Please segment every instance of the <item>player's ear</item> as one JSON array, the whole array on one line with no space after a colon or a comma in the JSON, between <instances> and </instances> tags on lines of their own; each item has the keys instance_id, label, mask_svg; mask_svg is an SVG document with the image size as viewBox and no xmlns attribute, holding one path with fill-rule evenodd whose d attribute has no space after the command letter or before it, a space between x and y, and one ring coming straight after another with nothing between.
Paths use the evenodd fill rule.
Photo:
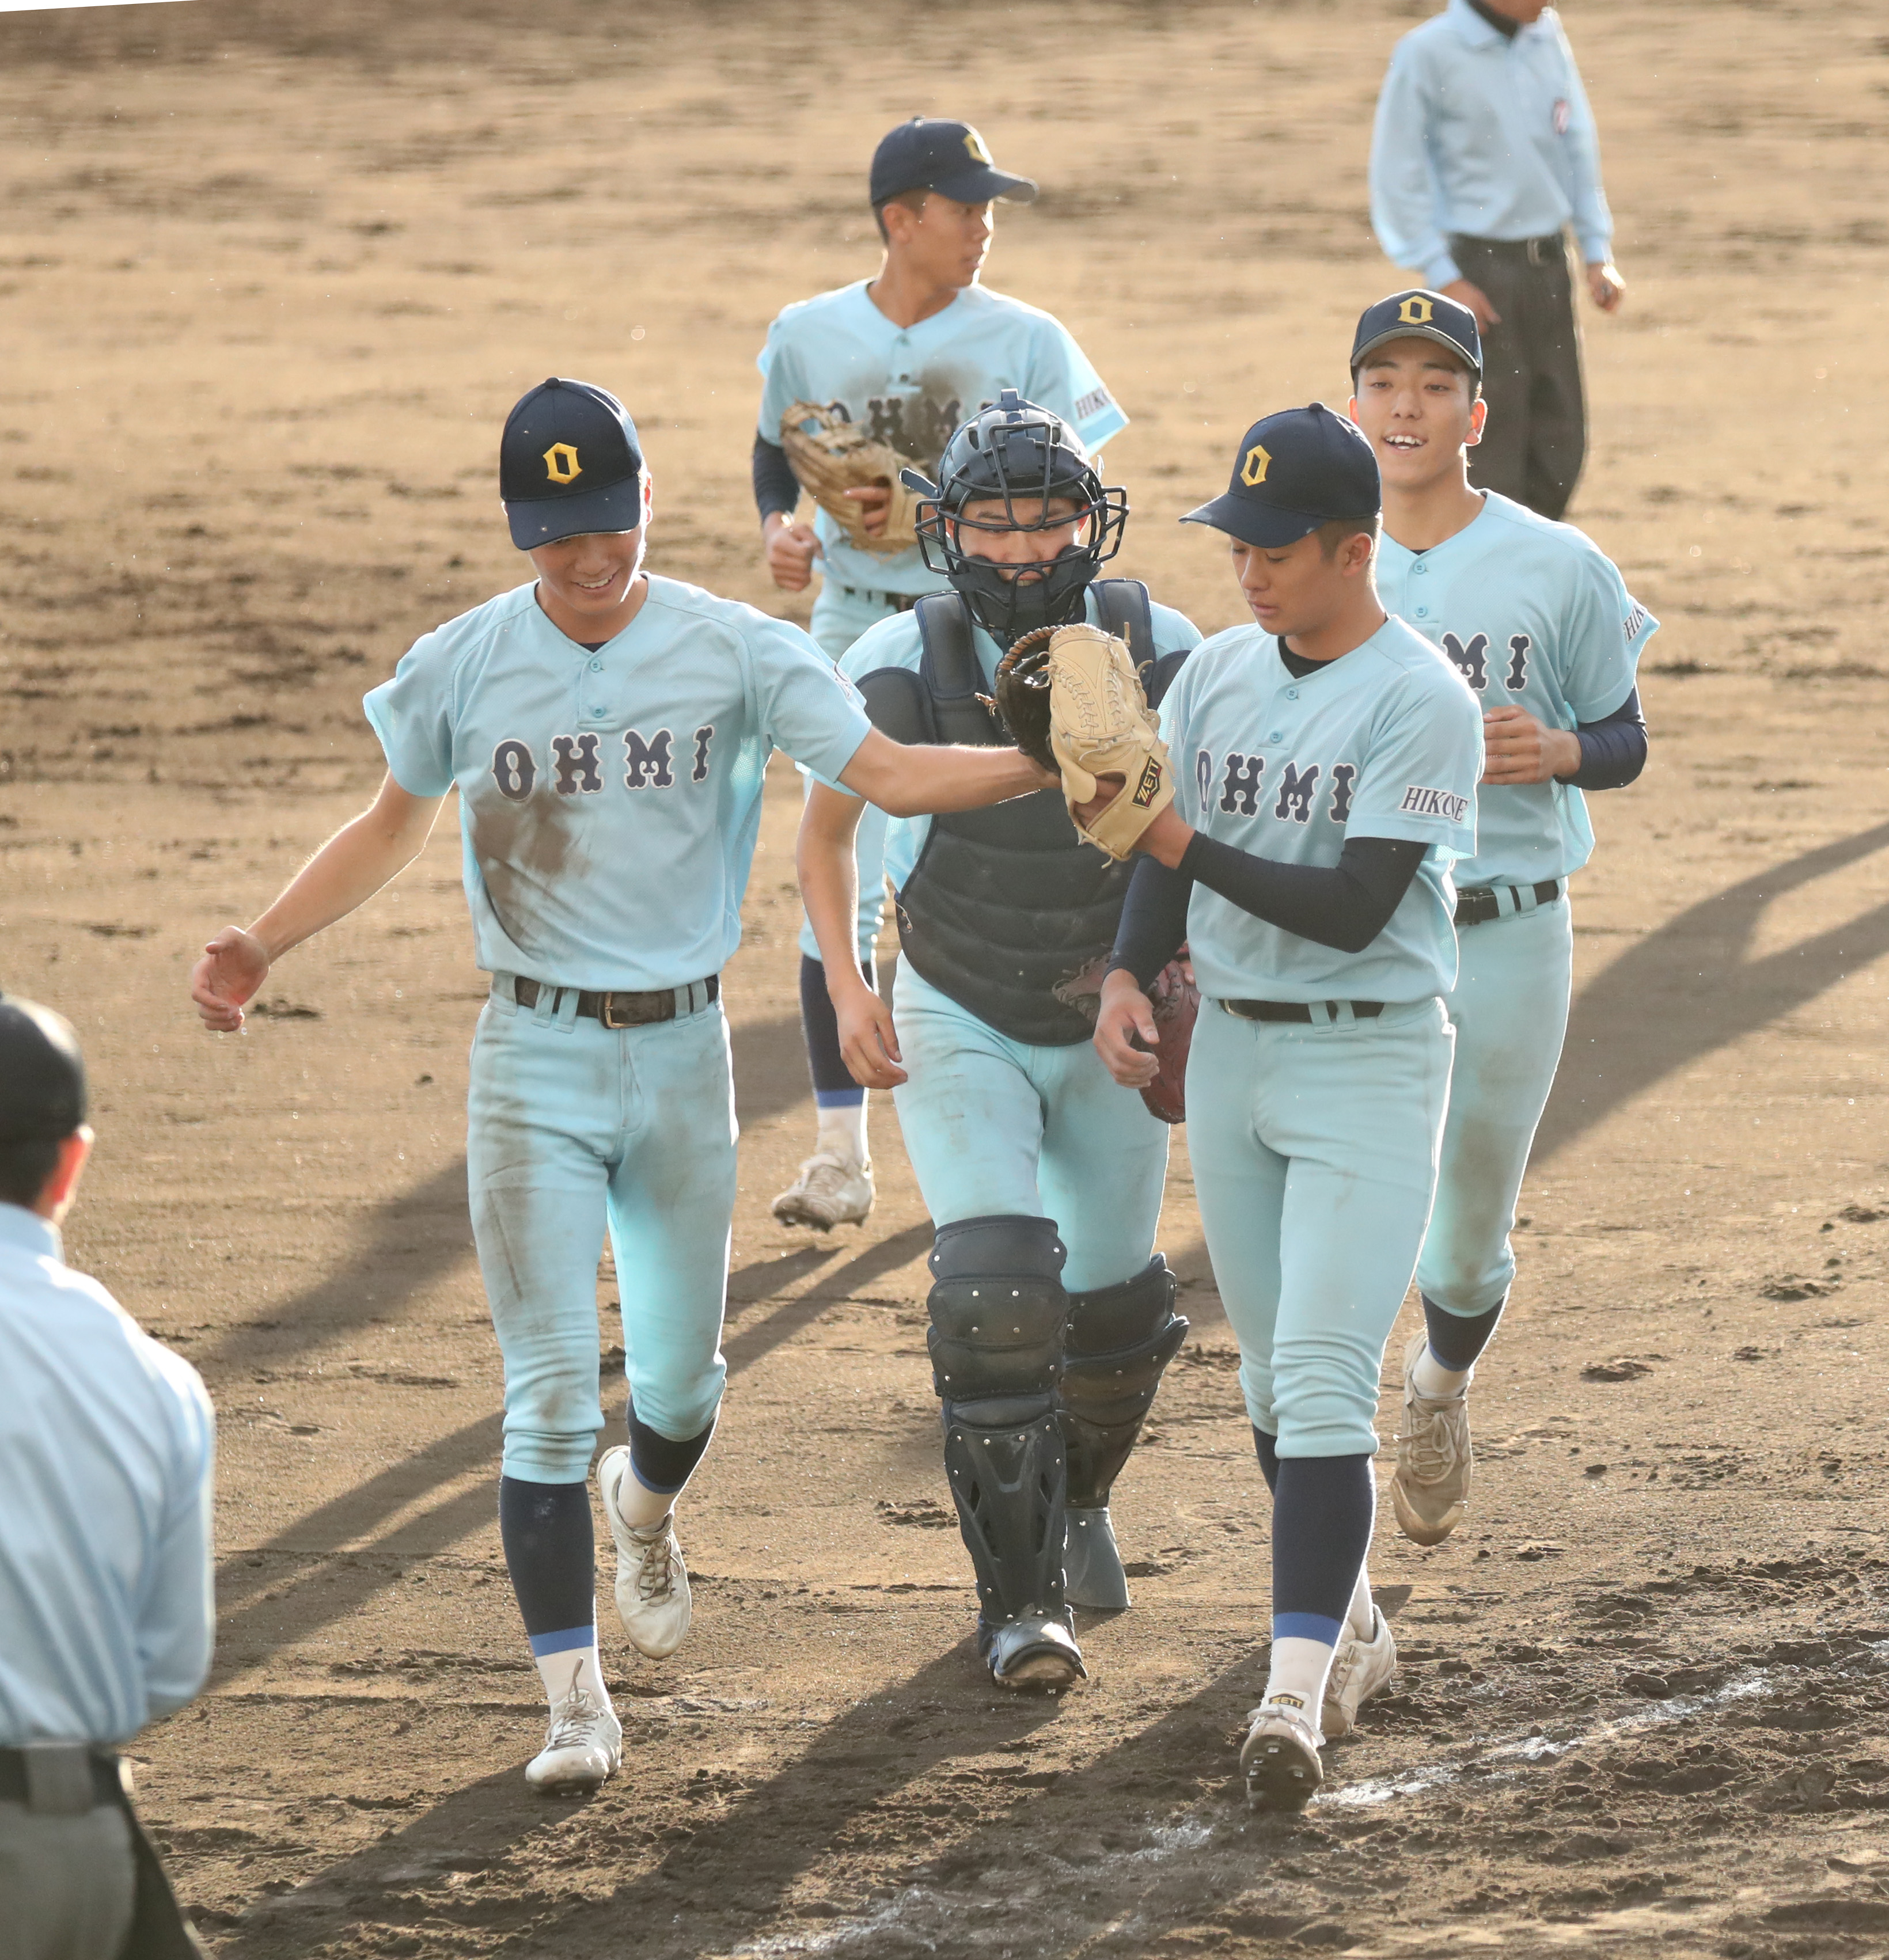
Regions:
<instances>
[{"instance_id":1,"label":"player's ear","mask_svg":"<svg viewBox=\"0 0 1889 1960\"><path fill-rule=\"evenodd\" d=\"M1480 394L1471 406L1469 431L1465 438L1465 447L1473 447L1480 443L1488 412L1488 398Z\"/></svg>"}]
</instances>

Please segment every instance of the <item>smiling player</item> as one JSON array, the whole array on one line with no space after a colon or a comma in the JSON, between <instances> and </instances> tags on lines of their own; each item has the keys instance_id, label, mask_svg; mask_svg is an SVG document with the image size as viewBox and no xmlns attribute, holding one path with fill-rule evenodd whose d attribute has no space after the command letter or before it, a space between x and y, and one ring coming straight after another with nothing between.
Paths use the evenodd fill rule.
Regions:
<instances>
[{"instance_id":1,"label":"smiling player","mask_svg":"<svg viewBox=\"0 0 1889 1960\"><path fill-rule=\"evenodd\" d=\"M753 452L753 484L769 572L782 590L801 592L820 568L810 632L835 661L874 622L909 611L919 596L945 587L917 549L911 496L892 480L900 461L932 475L947 438L963 420L1011 388L1059 418L1092 453L1128 422L1072 336L1053 316L981 285L998 202L1033 202L1036 183L996 167L978 131L962 121L915 117L886 135L872 158L868 190L884 253L878 275L787 307L773 323L758 363L765 379ZM865 1218L874 1200L865 1089L853 1080L841 1056L827 975L811 925L803 924L799 995L818 1118L814 1152L772 1206L777 1218L823 1230ZM811 404L830 405L887 450L885 482L842 493L862 514L850 527L823 508L811 527L794 521L801 488L782 447L784 417ZM884 818L869 809L859 824L857 959L869 982L884 899Z\"/></svg>"},{"instance_id":2,"label":"smiling player","mask_svg":"<svg viewBox=\"0 0 1889 1960\"><path fill-rule=\"evenodd\" d=\"M275 960L368 899L421 851L448 794L460 794L464 871L479 965L492 977L471 1052L467 1162L479 1260L505 1367L499 1520L507 1566L552 1710L545 1744L526 1776L540 1790L592 1789L619 1766L622 1737L599 1663L588 1468L602 1424L594 1274L607 1227L620 1287L629 1440L603 1454L597 1482L618 1558L615 1603L632 1645L652 1658L674 1653L690 1624L688 1577L673 1526L676 1503L711 1440L726 1370L718 1348L735 1186L735 1120L718 971L734 952L772 746L902 813L968 807L1040 788L1046 775L1013 751L900 748L872 728L854 692L799 628L643 568L652 493L635 427L615 397L585 383L551 378L517 403L502 434L499 479L513 543L530 555L535 578L422 637L364 704L389 766L375 803L330 839L251 928L219 931L193 972L192 996L207 1027L232 1032Z\"/></svg>"},{"instance_id":3,"label":"smiling player","mask_svg":"<svg viewBox=\"0 0 1889 1960\"><path fill-rule=\"evenodd\" d=\"M1569 879L1585 864L1594 843L1582 793L1629 784L1644 768L1648 746L1636 686L1636 660L1658 623L1630 596L1617 569L1582 533L1468 482L1466 460L1485 428L1478 328L1473 313L1441 294L1417 289L1390 295L1362 315L1354 340L1352 414L1376 453L1384 483L1385 530L1377 574L1384 603L1445 652L1482 705L1486 752L1475 854L1456 867L1460 971L1446 1004L1456 1034L1455 1058L1435 1207L1417 1272L1426 1326L1405 1354L1404 1415L1390 1493L1401 1528L1418 1544L1440 1543L1464 1515L1473 1470L1466 1395L1475 1363L1496 1329L1515 1271L1509 1236L1531 1143L1554 1079L1568 1017L1572 963Z\"/></svg>"}]
</instances>

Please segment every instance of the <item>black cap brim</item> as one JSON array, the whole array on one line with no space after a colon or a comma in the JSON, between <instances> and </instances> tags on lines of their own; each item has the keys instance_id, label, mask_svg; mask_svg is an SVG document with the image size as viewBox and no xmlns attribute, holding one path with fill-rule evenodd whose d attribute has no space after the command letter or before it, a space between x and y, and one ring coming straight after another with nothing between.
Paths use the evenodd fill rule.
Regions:
<instances>
[{"instance_id":1,"label":"black cap brim","mask_svg":"<svg viewBox=\"0 0 1889 1960\"><path fill-rule=\"evenodd\" d=\"M1325 516L1288 509L1227 493L1185 514L1179 521L1208 525L1257 549L1278 549L1296 543L1328 520Z\"/></svg>"},{"instance_id":2,"label":"black cap brim","mask_svg":"<svg viewBox=\"0 0 1889 1960\"><path fill-rule=\"evenodd\" d=\"M1480 380L1482 372L1481 365L1454 337L1434 328L1399 323L1394 328L1375 336L1354 350L1350 364L1354 374L1372 352L1394 341L1415 338L1429 341L1448 350L1463 367Z\"/></svg>"},{"instance_id":3,"label":"black cap brim","mask_svg":"<svg viewBox=\"0 0 1889 1960\"><path fill-rule=\"evenodd\" d=\"M508 501L505 508L512 542L521 550L527 550L579 535L598 533L620 533L640 529L644 520L644 501L641 476L579 495Z\"/></svg>"},{"instance_id":4,"label":"black cap brim","mask_svg":"<svg viewBox=\"0 0 1889 1960\"><path fill-rule=\"evenodd\" d=\"M1002 199L1020 204L1032 204L1038 196L1038 186L1035 181L1017 177L981 164L934 183L910 187L932 190L963 204L976 205Z\"/></svg>"}]
</instances>

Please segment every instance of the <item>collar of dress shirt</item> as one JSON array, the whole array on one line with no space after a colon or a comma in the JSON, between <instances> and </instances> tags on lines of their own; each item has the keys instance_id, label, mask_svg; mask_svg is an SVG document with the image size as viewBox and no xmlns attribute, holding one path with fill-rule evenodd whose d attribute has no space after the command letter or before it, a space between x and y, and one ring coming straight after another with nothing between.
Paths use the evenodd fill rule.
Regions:
<instances>
[{"instance_id":1,"label":"collar of dress shirt","mask_svg":"<svg viewBox=\"0 0 1889 1960\"><path fill-rule=\"evenodd\" d=\"M0 1246L22 1250L33 1256L49 1256L62 1262L62 1243L58 1229L33 1211L9 1203L0 1203Z\"/></svg>"}]
</instances>

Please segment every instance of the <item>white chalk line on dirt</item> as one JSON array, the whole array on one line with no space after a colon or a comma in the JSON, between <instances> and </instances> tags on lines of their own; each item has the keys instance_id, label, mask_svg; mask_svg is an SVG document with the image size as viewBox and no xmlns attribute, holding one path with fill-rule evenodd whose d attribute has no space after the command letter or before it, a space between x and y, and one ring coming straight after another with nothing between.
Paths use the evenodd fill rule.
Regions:
<instances>
[{"instance_id":1,"label":"white chalk line on dirt","mask_svg":"<svg viewBox=\"0 0 1889 1960\"><path fill-rule=\"evenodd\" d=\"M1366 1808L1426 1792L1460 1780L1480 1765L1508 1761L1522 1767L1556 1759L1587 1747L1675 1724L1700 1713L1777 1692L1790 1685L1773 1669L1755 1669L1706 1694L1671 1697L1575 1735L1553 1737L1540 1732L1478 1748L1455 1761L1425 1764L1389 1777L1371 1779L1319 1793L1313 1803L1328 1808ZM836 1922L816 1931L769 1935L733 1949L732 1960L776 1960L776 1956L829 1954L896 1927L916 1935L911 1920L925 1907L961 1920L967 1903L925 1887L913 1886L862 1917ZM1151 1827L1146 1845L1126 1855L1122 1862L1146 1866L1161 1863L1206 1846L1222 1827L1184 1814L1167 1824ZM1868 1650L1878 1659L1889 1657L1889 1641L1868 1643Z\"/></svg>"}]
</instances>

